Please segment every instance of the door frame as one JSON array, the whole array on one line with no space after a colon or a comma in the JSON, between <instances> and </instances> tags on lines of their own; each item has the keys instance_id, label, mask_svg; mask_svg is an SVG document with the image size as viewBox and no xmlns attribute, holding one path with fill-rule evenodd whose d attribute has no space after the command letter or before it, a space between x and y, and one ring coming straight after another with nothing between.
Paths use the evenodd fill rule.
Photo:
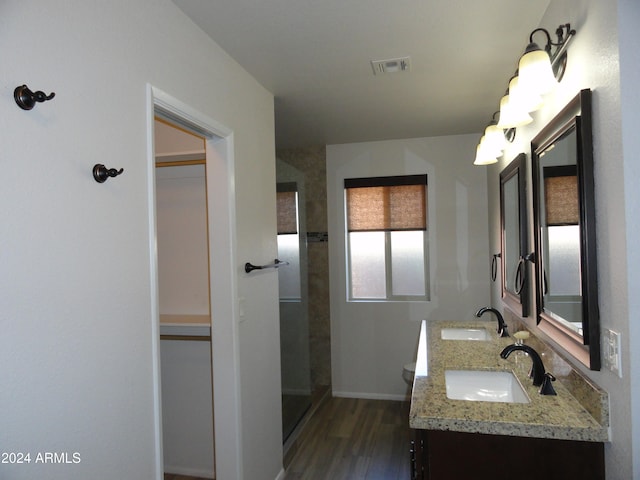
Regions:
<instances>
[{"instance_id":1,"label":"door frame","mask_svg":"<svg viewBox=\"0 0 640 480\"><path fill-rule=\"evenodd\" d=\"M152 358L155 468L157 480L163 479L162 419L160 371L160 331L156 212L154 120L157 113L205 137L206 149L206 171L209 236L209 256L211 315L211 335L214 419L215 469L217 478L243 478L241 455L241 432L238 327L239 322L236 259L236 227L234 186L234 136L232 130L152 85L147 84L147 169L150 257Z\"/></svg>"}]
</instances>

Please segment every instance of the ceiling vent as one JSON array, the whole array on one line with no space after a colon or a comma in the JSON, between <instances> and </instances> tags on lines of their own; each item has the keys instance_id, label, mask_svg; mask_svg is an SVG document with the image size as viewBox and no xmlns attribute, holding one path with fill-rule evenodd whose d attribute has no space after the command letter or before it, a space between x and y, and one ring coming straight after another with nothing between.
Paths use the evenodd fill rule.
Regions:
<instances>
[{"instance_id":1,"label":"ceiling vent","mask_svg":"<svg viewBox=\"0 0 640 480\"><path fill-rule=\"evenodd\" d=\"M397 58L382 60L372 60L371 63L374 75L389 73L409 72L411 65L410 56Z\"/></svg>"}]
</instances>

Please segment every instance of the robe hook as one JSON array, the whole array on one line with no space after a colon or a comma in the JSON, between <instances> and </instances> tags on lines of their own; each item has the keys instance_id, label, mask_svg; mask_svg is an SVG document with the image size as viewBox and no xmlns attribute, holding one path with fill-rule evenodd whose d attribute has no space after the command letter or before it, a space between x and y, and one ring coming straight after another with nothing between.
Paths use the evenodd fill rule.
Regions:
<instances>
[{"instance_id":1,"label":"robe hook","mask_svg":"<svg viewBox=\"0 0 640 480\"><path fill-rule=\"evenodd\" d=\"M118 170L114 168L108 169L102 164L96 164L93 169L93 175L95 180L99 183L103 183L110 177L115 177L123 173L124 169L122 168Z\"/></svg>"},{"instance_id":2,"label":"robe hook","mask_svg":"<svg viewBox=\"0 0 640 480\"><path fill-rule=\"evenodd\" d=\"M33 92L25 85L16 87L14 91L14 98L18 106L24 110L30 110L34 107L37 102L42 102L53 99L55 95L55 92L50 93L52 94L47 95L42 91Z\"/></svg>"}]
</instances>

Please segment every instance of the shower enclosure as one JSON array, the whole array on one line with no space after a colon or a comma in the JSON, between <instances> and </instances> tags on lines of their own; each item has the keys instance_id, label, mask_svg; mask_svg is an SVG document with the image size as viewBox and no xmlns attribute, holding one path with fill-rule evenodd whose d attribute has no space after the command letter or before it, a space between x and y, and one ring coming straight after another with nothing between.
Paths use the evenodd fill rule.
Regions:
<instances>
[{"instance_id":1,"label":"shower enclosure","mask_svg":"<svg viewBox=\"0 0 640 480\"><path fill-rule=\"evenodd\" d=\"M308 290L306 228L304 201L305 197L304 174L294 167L277 159L278 259L289 264L278 269L280 310L281 364L283 443L286 441L311 405L311 388L309 346Z\"/></svg>"}]
</instances>

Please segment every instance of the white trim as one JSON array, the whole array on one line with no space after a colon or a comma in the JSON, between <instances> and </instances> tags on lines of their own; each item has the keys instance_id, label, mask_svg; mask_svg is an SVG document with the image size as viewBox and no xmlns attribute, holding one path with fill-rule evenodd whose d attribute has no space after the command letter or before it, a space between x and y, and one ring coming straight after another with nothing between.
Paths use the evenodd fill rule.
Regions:
<instances>
[{"instance_id":1,"label":"white trim","mask_svg":"<svg viewBox=\"0 0 640 480\"><path fill-rule=\"evenodd\" d=\"M148 85L152 92L154 109L154 113L156 108L172 115L193 127L201 134L206 137L213 135L223 138L230 136L233 132L222 124L203 114L186 104L185 104L159 89L150 85Z\"/></svg>"},{"instance_id":2,"label":"white trim","mask_svg":"<svg viewBox=\"0 0 640 480\"><path fill-rule=\"evenodd\" d=\"M160 354L159 290L157 251L156 192L155 188L154 127L154 97L152 89L147 86L147 120L146 124L147 158L148 213L149 219L148 229L149 233L149 248L150 256L149 260L150 270L150 300L152 343L152 369L154 426L155 480L162 480L164 471L163 460L162 425Z\"/></svg>"},{"instance_id":3,"label":"white trim","mask_svg":"<svg viewBox=\"0 0 640 480\"><path fill-rule=\"evenodd\" d=\"M160 372L158 269L157 264L155 194L154 119L156 112L196 131L206 138L207 195L210 237L210 271L215 273L210 280L212 328L212 361L214 388L214 403L215 473L218 478L243 479L241 439L242 426L240 410L241 400L240 395L238 329L238 303L235 243L236 235L234 176L234 139L232 130L147 83L147 142L148 160L150 255L153 370L154 400L154 425L156 462L156 479L161 480L163 472L161 395Z\"/></svg>"},{"instance_id":4,"label":"white trim","mask_svg":"<svg viewBox=\"0 0 640 480\"><path fill-rule=\"evenodd\" d=\"M357 392L332 391L332 397L346 398L365 399L378 400L401 401L405 401L409 399L408 395L390 394L371 393Z\"/></svg>"},{"instance_id":5,"label":"white trim","mask_svg":"<svg viewBox=\"0 0 640 480\"><path fill-rule=\"evenodd\" d=\"M210 234L210 270L216 274L211 276L212 339L215 444L216 448L216 477L221 478L230 478L243 479L242 454L242 425L240 411L241 400L240 395L239 324L238 297L238 273L235 267L237 263L235 247L236 243L236 231L233 141L233 133L216 142L210 139L206 141L207 163L207 195L210 232L215 233L217 228L220 235Z\"/></svg>"}]
</instances>

